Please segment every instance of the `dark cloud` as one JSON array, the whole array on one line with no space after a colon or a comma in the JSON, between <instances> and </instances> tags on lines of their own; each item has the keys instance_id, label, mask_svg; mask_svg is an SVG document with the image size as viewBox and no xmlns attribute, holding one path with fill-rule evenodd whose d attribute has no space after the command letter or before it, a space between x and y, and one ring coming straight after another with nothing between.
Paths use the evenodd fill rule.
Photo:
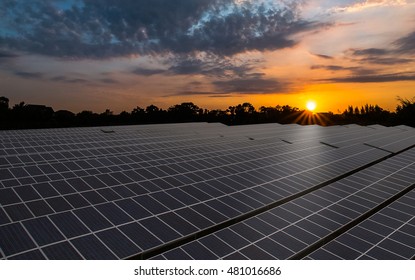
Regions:
<instances>
[{"instance_id":1,"label":"dark cloud","mask_svg":"<svg viewBox=\"0 0 415 280\"><path fill-rule=\"evenodd\" d=\"M203 75L207 77L222 78L226 78L230 79L238 77L240 78L259 77L265 75L255 70L260 66L263 61L259 59L248 59L241 61L234 58L221 57L220 55L206 54L193 56L194 55L176 55L172 58L166 59L163 63L166 65L171 65L164 69L153 69L138 67L132 70L131 73L143 76L150 76L158 74L170 75Z\"/></svg>"},{"instance_id":2,"label":"dark cloud","mask_svg":"<svg viewBox=\"0 0 415 280\"><path fill-rule=\"evenodd\" d=\"M0 64L8 64L13 63L15 59L19 57L18 55L10 52L0 50Z\"/></svg>"},{"instance_id":3,"label":"dark cloud","mask_svg":"<svg viewBox=\"0 0 415 280\"><path fill-rule=\"evenodd\" d=\"M395 49L366 48L368 49L349 49L346 53L352 60L358 62L362 64L368 64L389 65L394 65L405 64L413 62L414 60L410 58L400 57L399 52Z\"/></svg>"},{"instance_id":4,"label":"dark cloud","mask_svg":"<svg viewBox=\"0 0 415 280\"><path fill-rule=\"evenodd\" d=\"M132 72L134 74L144 76L150 76L160 74L162 74L166 72L166 70L162 69L152 69L136 67Z\"/></svg>"},{"instance_id":5,"label":"dark cloud","mask_svg":"<svg viewBox=\"0 0 415 280\"><path fill-rule=\"evenodd\" d=\"M366 49L351 49L352 55L359 56L381 56L389 54L390 52L389 50L376 48L368 48Z\"/></svg>"},{"instance_id":6,"label":"dark cloud","mask_svg":"<svg viewBox=\"0 0 415 280\"><path fill-rule=\"evenodd\" d=\"M278 93L287 91L287 84L279 82L275 79L255 78L251 78L247 79L237 79L222 81L214 81L213 84L218 91L218 92L225 93L253 94L257 94Z\"/></svg>"},{"instance_id":7,"label":"dark cloud","mask_svg":"<svg viewBox=\"0 0 415 280\"><path fill-rule=\"evenodd\" d=\"M0 59L1 59L17 58L19 56L15 54L10 52L4 51L0 51Z\"/></svg>"},{"instance_id":8,"label":"dark cloud","mask_svg":"<svg viewBox=\"0 0 415 280\"><path fill-rule=\"evenodd\" d=\"M74 78L63 76L56 76L49 79L52 81L59 82L70 83L74 83L83 84L88 82L88 80L79 78Z\"/></svg>"},{"instance_id":9,"label":"dark cloud","mask_svg":"<svg viewBox=\"0 0 415 280\"><path fill-rule=\"evenodd\" d=\"M329 79L319 80L320 81L338 83L381 83L386 82L409 81L415 81L415 73L411 72L409 73L402 73L386 74L378 75L354 76L334 78Z\"/></svg>"},{"instance_id":10,"label":"dark cloud","mask_svg":"<svg viewBox=\"0 0 415 280\"><path fill-rule=\"evenodd\" d=\"M367 57L359 60L359 62L364 63L376 64L383 65L389 65L406 64L414 61L413 59L394 57Z\"/></svg>"},{"instance_id":11,"label":"dark cloud","mask_svg":"<svg viewBox=\"0 0 415 280\"><path fill-rule=\"evenodd\" d=\"M211 77L233 78L238 77L248 77L262 75L261 73L252 73L255 69L263 61L257 60L239 61L214 55L210 55L199 58L197 58L190 56L179 56L168 62L173 65L169 68L167 73L171 75L203 75Z\"/></svg>"},{"instance_id":12,"label":"dark cloud","mask_svg":"<svg viewBox=\"0 0 415 280\"><path fill-rule=\"evenodd\" d=\"M214 90L210 91L200 90L201 82L190 82L185 90L172 94L175 96L196 96L200 95L212 97L231 97L253 94L275 94L289 92L291 89L290 84L278 81L278 80L270 78L256 77L253 76L248 78L241 78L222 80L214 80L211 84Z\"/></svg>"},{"instance_id":13,"label":"dark cloud","mask_svg":"<svg viewBox=\"0 0 415 280\"><path fill-rule=\"evenodd\" d=\"M414 60L406 57L403 58L399 56L406 55L410 55L410 56L415 54L415 31L405 36L400 38L392 43L386 48L378 48L356 49L349 49L345 53L353 57L360 57L362 62L365 62L377 64L403 64L415 61Z\"/></svg>"},{"instance_id":14,"label":"dark cloud","mask_svg":"<svg viewBox=\"0 0 415 280\"><path fill-rule=\"evenodd\" d=\"M404 37L401 38L395 42L393 43L397 46L398 50L397 51L401 53L415 54L415 32L413 32L408 35Z\"/></svg>"},{"instance_id":15,"label":"dark cloud","mask_svg":"<svg viewBox=\"0 0 415 280\"><path fill-rule=\"evenodd\" d=\"M164 96L166 97L175 96L208 96L213 95L222 96L220 97L227 95L231 95L228 93L218 93L211 91L181 91L175 94L171 95Z\"/></svg>"},{"instance_id":16,"label":"dark cloud","mask_svg":"<svg viewBox=\"0 0 415 280\"><path fill-rule=\"evenodd\" d=\"M294 46L296 42L290 36L315 27L319 24L303 21L299 15L301 1L288 1L274 2L223 0L123 0L103 0L91 1L83 0L75 1L71 8L62 10L56 3L60 1L37 1L15 0L14 1L0 1L0 10L7 11L0 21L0 26L7 28L11 35L0 37L0 47L65 58L102 58L140 54L191 54L195 52L207 52L222 56L229 56L251 50L272 50Z\"/></svg>"},{"instance_id":17,"label":"dark cloud","mask_svg":"<svg viewBox=\"0 0 415 280\"><path fill-rule=\"evenodd\" d=\"M310 67L312 70L319 69L323 69L331 71L346 71L353 70L356 68L354 67L346 67L335 65L314 65Z\"/></svg>"},{"instance_id":18,"label":"dark cloud","mask_svg":"<svg viewBox=\"0 0 415 280\"><path fill-rule=\"evenodd\" d=\"M365 68L361 67L347 67L336 65L314 65L310 67L312 70L319 69L323 69L328 70L333 72L342 71L349 71L354 75L372 75L376 73L376 70L372 69Z\"/></svg>"},{"instance_id":19,"label":"dark cloud","mask_svg":"<svg viewBox=\"0 0 415 280\"><path fill-rule=\"evenodd\" d=\"M335 58L334 57L322 54L313 54L313 55L323 59L331 60Z\"/></svg>"},{"instance_id":20,"label":"dark cloud","mask_svg":"<svg viewBox=\"0 0 415 280\"><path fill-rule=\"evenodd\" d=\"M102 78L104 79L100 79L99 81L107 84L116 84L120 83L116 80L111 78Z\"/></svg>"},{"instance_id":21,"label":"dark cloud","mask_svg":"<svg viewBox=\"0 0 415 280\"><path fill-rule=\"evenodd\" d=\"M67 82L70 83L79 83L81 84L88 83L88 80L79 78L74 78L72 79L68 79Z\"/></svg>"},{"instance_id":22,"label":"dark cloud","mask_svg":"<svg viewBox=\"0 0 415 280\"><path fill-rule=\"evenodd\" d=\"M14 72L14 74L19 77L29 79L41 79L43 78L43 74L39 72L29 72L18 71Z\"/></svg>"},{"instance_id":23,"label":"dark cloud","mask_svg":"<svg viewBox=\"0 0 415 280\"><path fill-rule=\"evenodd\" d=\"M64 76L56 76L54 77L53 77L49 80L53 81L58 82L64 81L63 82L67 81L67 78Z\"/></svg>"}]
</instances>

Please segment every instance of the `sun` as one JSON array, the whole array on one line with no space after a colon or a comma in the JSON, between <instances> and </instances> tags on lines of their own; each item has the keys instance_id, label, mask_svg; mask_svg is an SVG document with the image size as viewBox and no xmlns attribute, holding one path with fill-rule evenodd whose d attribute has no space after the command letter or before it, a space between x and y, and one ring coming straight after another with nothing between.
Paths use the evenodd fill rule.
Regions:
<instances>
[{"instance_id":1,"label":"sun","mask_svg":"<svg viewBox=\"0 0 415 280\"><path fill-rule=\"evenodd\" d=\"M312 112L313 111L315 110L317 106L316 102L312 101L308 101L306 105L307 109Z\"/></svg>"}]
</instances>

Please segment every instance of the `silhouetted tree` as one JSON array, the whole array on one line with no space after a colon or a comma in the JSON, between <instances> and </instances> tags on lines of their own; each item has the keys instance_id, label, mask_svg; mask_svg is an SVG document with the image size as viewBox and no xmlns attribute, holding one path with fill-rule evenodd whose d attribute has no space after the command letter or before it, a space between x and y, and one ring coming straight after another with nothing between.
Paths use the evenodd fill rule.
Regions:
<instances>
[{"instance_id":1,"label":"silhouetted tree","mask_svg":"<svg viewBox=\"0 0 415 280\"><path fill-rule=\"evenodd\" d=\"M7 97L1 96L0 99L0 110L8 110L9 108L9 99Z\"/></svg>"},{"instance_id":2,"label":"silhouetted tree","mask_svg":"<svg viewBox=\"0 0 415 280\"><path fill-rule=\"evenodd\" d=\"M56 126L73 126L75 122L75 114L72 112L65 110L59 110L54 113L54 118L56 122Z\"/></svg>"},{"instance_id":3,"label":"silhouetted tree","mask_svg":"<svg viewBox=\"0 0 415 280\"><path fill-rule=\"evenodd\" d=\"M88 111L83 111L77 114L64 110L54 112L52 108L42 105L33 105L22 102L15 104L10 110L8 98L3 96L0 100L0 129L80 126L116 125L123 124L156 123L199 121L220 122L230 125L236 125L271 122L328 125L354 123L365 125L378 123L385 125L392 125L403 124L415 126L415 98L411 100L398 98L400 103L396 108L396 112L391 113L377 105L366 104L360 107L349 106L342 114L327 113L313 114L306 111L301 111L297 108L289 105L270 107L261 106L257 112L253 105L247 102L233 106L229 106L227 110L210 110L204 109L191 102L186 102L172 106L166 111L154 105L147 106L145 109L137 107L130 113L124 111L117 115L108 109L99 114Z\"/></svg>"},{"instance_id":4,"label":"silhouetted tree","mask_svg":"<svg viewBox=\"0 0 415 280\"><path fill-rule=\"evenodd\" d=\"M161 110L158 107L152 104L152 105L147 106L145 112L148 114L157 113Z\"/></svg>"},{"instance_id":5,"label":"silhouetted tree","mask_svg":"<svg viewBox=\"0 0 415 280\"><path fill-rule=\"evenodd\" d=\"M145 114L146 112L146 122L149 123L163 123L168 121L168 119L164 117L166 117L166 111L163 110L152 104L152 105L146 107Z\"/></svg>"},{"instance_id":6,"label":"silhouetted tree","mask_svg":"<svg viewBox=\"0 0 415 280\"><path fill-rule=\"evenodd\" d=\"M411 100L398 97L398 101L401 103L396 107L396 114L399 122L403 124L415 127L415 97Z\"/></svg>"},{"instance_id":7,"label":"silhouetted tree","mask_svg":"<svg viewBox=\"0 0 415 280\"><path fill-rule=\"evenodd\" d=\"M98 125L98 123L99 115L90 111L84 110L76 115L76 118L79 125L83 126L87 126Z\"/></svg>"},{"instance_id":8,"label":"silhouetted tree","mask_svg":"<svg viewBox=\"0 0 415 280\"><path fill-rule=\"evenodd\" d=\"M191 102L186 102L188 103L184 103L177 105L171 106L168 110L169 115L176 121L197 121L200 111L199 113L200 108L198 106ZM203 114L203 108L201 113Z\"/></svg>"},{"instance_id":9,"label":"silhouetted tree","mask_svg":"<svg viewBox=\"0 0 415 280\"><path fill-rule=\"evenodd\" d=\"M0 96L0 121L4 121L4 120L8 119L9 111L9 99L6 97L2 96L1 98Z\"/></svg>"},{"instance_id":10,"label":"silhouetted tree","mask_svg":"<svg viewBox=\"0 0 415 280\"><path fill-rule=\"evenodd\" d=\"M235 125L236 124L254 123L258 122L255 108L251 103L245 102L245 103L234 106L229 107L229 111L231 115L231 119Z\"/></svg>"}]
</instances>

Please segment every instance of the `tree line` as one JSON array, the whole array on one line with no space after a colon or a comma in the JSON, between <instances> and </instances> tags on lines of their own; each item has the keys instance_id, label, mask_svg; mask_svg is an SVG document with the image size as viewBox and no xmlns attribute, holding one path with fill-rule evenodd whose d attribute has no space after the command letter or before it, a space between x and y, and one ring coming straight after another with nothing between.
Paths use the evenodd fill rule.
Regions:
<instances>
[{"instance_id":1,"label":"tree line","mask_svg":"<svg viewBox=\"0 0 415 280\"><path fill-rule=\"evenodd\" d=\"M361 107L350 106L342 113L319 113L315 114L289 105L262 107L256 109L252 104L248 102L229 107L225 110L210 110L204 109L191 102L187 102L174 105L165 110L154 105L150 105L144 108L136 107L130 112L124 111L119 114L115 114L108 109L101 113L97 113L90 111L82 111L76 114L66 110L55 111L46 105L35 105L22 102L10 107L8 98L3 96L0 99L0 129L16 129L39 128L92 126L122 125L191 122L219 122L229 125L236 125L266 123L278 122L284 124L294 123L303 124L336 125L341 125L354 123L363 125L378 124L389 126L402 124L415 127L415 99L410 100L398 98L398 104L394 113L383 109L379 106L367 104Z\"/></svg>"}]
</instances>

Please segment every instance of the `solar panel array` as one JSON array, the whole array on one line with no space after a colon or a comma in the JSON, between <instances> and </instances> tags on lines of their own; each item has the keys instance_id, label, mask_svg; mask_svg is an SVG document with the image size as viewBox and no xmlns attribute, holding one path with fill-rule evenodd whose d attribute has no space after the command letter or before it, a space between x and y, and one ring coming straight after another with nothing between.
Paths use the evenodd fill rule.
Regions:
<instances>
[{"instance_id":1,"label":"solar panel array","mask_svg":"<svg viewBox=\"0 0 415 280\"><path fill-rule=\"evenodd\" d=\"M5 259L279 259L410 259L415 257L415 143L415 129L404 126L393 127L352 125L327 127L271 124L227 127L221 124L189 123L183 124L6 131L0 131L0 258Z\"/></svg>"}]
</instances>

